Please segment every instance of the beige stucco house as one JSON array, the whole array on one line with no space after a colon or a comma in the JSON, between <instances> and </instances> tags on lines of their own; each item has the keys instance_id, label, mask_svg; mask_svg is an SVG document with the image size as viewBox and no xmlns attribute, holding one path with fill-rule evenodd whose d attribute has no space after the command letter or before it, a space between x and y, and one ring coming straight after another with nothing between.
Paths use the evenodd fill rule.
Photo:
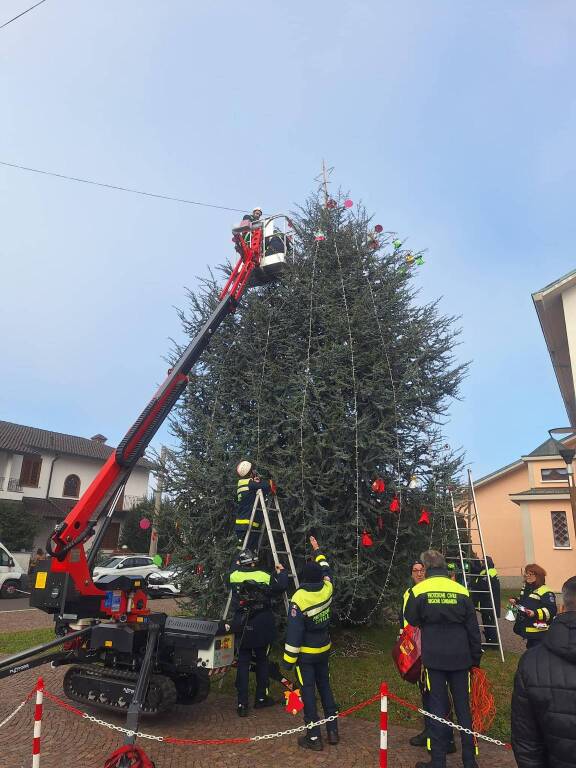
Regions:
<instances>
[{"instance_id":1,"label":"beige stucco house","mask_svg":"<svg viewBox=\"0 0 576 768\"><path fill-rule=\"evenodd\" d=\"M40 520L33 547L43 547L55 524L63 519L95 477L115 448L106 443L107 438L99 434L89 439L0 420L0 500L19 502L25 510L34 514ZM138 461L129 478L124 492L118 501L112 521L106 533L103 543L103 549L112 549L117 546L119 533L126 511L147 497L150 472L153 466L145 457Z\"/></svg>"},{"instance_id":2,"label":"beige stucco house","mask_svg":"<svg viewBox=\"0 0 576 768\"><path fill-rule=\"evenodd\" d=\"M492 556L504 583L511 586L521 583L521 569L526 562L535 562L543 566L548 573L547 584L558 592L564 580L576 574L576 534L568 489L567 469L554 440L548 438L534 450L516 461L478 480L475 485L487 553ZM567 413L567 423L550 427L573 427L576 435L576 405L574 373L576 369L576 270L533 294L533 299ZM576 436L563 440L568 447L576 448Z\"/></svg>"}]
</instances>

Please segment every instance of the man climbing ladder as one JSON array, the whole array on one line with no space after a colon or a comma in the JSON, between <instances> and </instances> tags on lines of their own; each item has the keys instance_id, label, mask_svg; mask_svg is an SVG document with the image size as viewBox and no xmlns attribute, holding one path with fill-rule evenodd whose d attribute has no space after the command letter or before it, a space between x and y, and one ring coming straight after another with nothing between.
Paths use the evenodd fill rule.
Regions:
<instances>
[{"instance_id":1,"label":"man climbing ladder","mask_svg":"<svg viewBox=\"0 0 576 768\"><path fill-rule=\"evenodd\" d=\"M237 485L237 501L235 525L235 531L240 549L246 548L251 550L258 551L263 519L262 511L258 508L251 519L257 492L261 489L265 496L275 492L275 483L271 480L261 480L254 469L252 463L247 460L243 460L237 466L236 471L239 477ZM246 531L250 531L247 542L245 543Z\"/></svg>"}]
</instances>

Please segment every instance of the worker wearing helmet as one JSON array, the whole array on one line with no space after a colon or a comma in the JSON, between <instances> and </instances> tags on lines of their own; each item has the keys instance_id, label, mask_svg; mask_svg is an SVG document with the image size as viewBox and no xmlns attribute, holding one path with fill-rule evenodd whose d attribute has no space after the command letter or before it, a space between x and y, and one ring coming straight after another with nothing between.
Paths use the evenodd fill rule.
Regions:
<instances>
[{"instance_id":1,"label":"worker wearing helmet","mask_svg":"<svg viewBox=\"0 0 576 768\"><path fill-rule=\"evenodd\" d=\"M256 671L256 687L254 708L262 708L274 705L274 701L268 694L269 677L268 660L269 649L276 636L276 628L272 605L273 597L285 591L288 587L288 576L282 565L278 564L272 575L258 567L258 555L244 548L239 554L229 578L232 592L232 607L233 613L232 628L236 632L238 653L236 681L238 696L238 716L245 717L248 712L249 678L250 665L254 660Z\"/></svg>"},{"instance_id":2,"label":"worker wearing helmet","mask_svg":"<svg viewBox=\"0 0 576 768\"><path fill-rule=\"evenodd\" d=\"M273 481L262 480L257 474L251 462L243 459L237 466L236 471L239 478L237 484L237 501L235 525L235 530L239 547L245 546L249 549L257 551L259 547L259 542L263 520L262 510L258 507L255 511L251 525L250 520L256 499L257 491L262 490L265 495L276 490ZM246 535L250 528L249 536L245 542Z\"/></svg>"}]
</instances>

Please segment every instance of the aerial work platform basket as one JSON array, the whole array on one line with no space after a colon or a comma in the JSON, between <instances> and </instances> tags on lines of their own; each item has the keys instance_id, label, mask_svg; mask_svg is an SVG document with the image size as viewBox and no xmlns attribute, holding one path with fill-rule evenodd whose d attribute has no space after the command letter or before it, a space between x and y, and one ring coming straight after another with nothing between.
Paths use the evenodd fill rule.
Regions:
<instances>
[{"instance_id":1,"label":"aerial work platform basket","mask_svg":"<svg viewBox=\"0 0 576 768\"><path fill-rule=\"evenodd\" d=\"M236 249L245 259L252 258L256 260L257 265L253 270L247 283L250 287L261 285L277 280L283 271L287 256L292 248L292 225L290 220L285 214L276 214L254 221L245 219L236 227L232 231Z\"/></svg>"}]
</instances>

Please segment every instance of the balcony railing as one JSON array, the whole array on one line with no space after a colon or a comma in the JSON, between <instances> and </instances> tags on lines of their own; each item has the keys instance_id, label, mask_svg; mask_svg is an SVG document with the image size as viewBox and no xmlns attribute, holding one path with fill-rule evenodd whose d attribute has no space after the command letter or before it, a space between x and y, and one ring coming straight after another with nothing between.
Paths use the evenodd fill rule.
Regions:
<instances>
[{"instance_id":1,"label":"balcony railing","mask_svg":"<svg viewBox=\"0 0 576 768\"><path fill-rule=\"evenodd\" d=\"M140 496L134 495L125 495L123 503L123 510L129 510L141 503L147 500L147 495Z\"/></svg>"},{"instance_id":2,"label":"balcony railing","mask_svg":"<svg viewBox=\"0 0 576 768\"><path fill-rule=\"evenodd\" d=\"M19 478L15 477L0 477L0 491L5 491L18 493L22 493L23 491L22 487L21 487Z\"/></svg>"}]
</instances>

